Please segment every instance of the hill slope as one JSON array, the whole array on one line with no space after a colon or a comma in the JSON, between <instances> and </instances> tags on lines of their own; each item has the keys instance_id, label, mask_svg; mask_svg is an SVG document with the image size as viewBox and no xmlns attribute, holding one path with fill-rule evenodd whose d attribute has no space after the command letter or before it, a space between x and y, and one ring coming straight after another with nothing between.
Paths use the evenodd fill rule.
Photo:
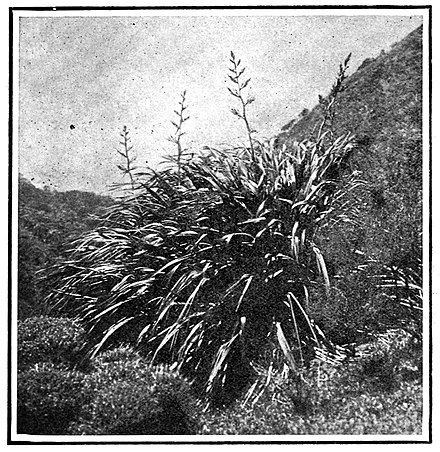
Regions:
<instances>
[{"instance_id":1,"label":"hill slope","mask_svg":"<svg viewBox=\"0 0 440 452\"><path fill-rule=\"evenodd\" d=\"M59 192L40 189L24 178L20 177L18 191L19 198L18 235L18 298L19 318L39 313L41 300L50 288L38 287L36 280L36 272L47 265L54 264L63 254L65 245L71 239L91 228L96 224L91 215L96 214L103 208L112 204L112 199L91 193L78 191Z\"/></svg>"},{"instance_id":2,"label":"hill slope","mask_svg":"<svg viewBox=\"0 0 440 452\"><path fill-rule=\"evenodd\" d=\"M422 28L420 27L394 46L389 53L382 52L378 58L365 60L356 72L347 79L344 92L339 94L333 128L337 135L350 131L358 137L361 153L367 149L371 151L382 151L387 146L398 152L393 157L409 158L401 162L411 164L420 168L421 154L422 98ZM284 126L280 139L287 142L292 139L301 140L308 137L313 131L321 117L321 109L319 105L297 122L292 122ZM410 174L414 176L420 176L420 174Z\"/></svg>"},{"instance_id":3,"label":"hill slope","mask_svg":"<svg viewBox=\"0 0 440 452\"><path fill-rule=\"evenodd\" d=\"M349 161L350 169L360 171L359 176L365 183L348 201L358 207L358 227L354 228L343 223L330 230L322 230L317 240L328 258L330 272L336 288L345 294L347 321L353 318L353 307L358 306L354 311L363 312L366 301L376 289L366 285L357 270L366 262L371 275L386 273L393 275L405 275L405 284L408 291L408 283L421 287L422 281L422 28L420 27L394 46L388 53L383 52L377 58L364 61L357 71L344 82L344 89L337 99L334 120L330 128L335 137L351 132L356 136L357 146ZM323 116L322 107L318 104L312 111L308 112L298 121L292 121L284 127L277 140L281 144L286 144L288 149L291 143L315 136ZM386 302L383 318L393 316L394 305ZM331 306L319 306L320 310L327 311L332 317ZM385 295L379 291L375 298L386 299ZM342 275L341 281L345 281L343 288L337 279ZM337 309L341 311L341 302L336 301Z\"/></svg>"},{"instance_id":4,"label":"hill slope","mask_svg":"<svg viewBox=\"0 0 440 452\"><path fill-rule=\"evenodd\" d=\"M361 176L367 183L364 211L365 217L365 241L370 253L385 258L389 264L400 265L409 260L413 265L421 256L422 200L422 27L411 33L402 41L394 45L390 51L370 60L365 60L356 72L345 81L345 89L338 97L332 129L336 136L349 132L356 134L358 146L351 160L352 167L361 171ZM287 125L278 138L282 144L307 138L313 133L322 116L320 105L298 121Z\"/></svg>"}]
</instances>

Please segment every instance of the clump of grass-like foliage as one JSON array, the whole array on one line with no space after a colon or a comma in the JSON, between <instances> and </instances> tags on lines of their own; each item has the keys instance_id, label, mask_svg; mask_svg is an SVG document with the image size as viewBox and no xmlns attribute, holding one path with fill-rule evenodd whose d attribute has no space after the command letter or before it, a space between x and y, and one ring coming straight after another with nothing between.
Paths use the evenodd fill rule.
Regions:
<instances>
[{"instance_id":1,"label":"clump of grass-like foliage","mask_svg":"<svg viewBox=\"0 0 440 452\"><path fill-rule=\"evenodd\" d=\"M137 190L136 196L124 201L112 211L100 227L74 243L71 258L57 272L57 288L50 300L56 306L78 317L88 331L88 340L95 353L114 337L138 343L152 358L178 362L182 370L203 381L206 391L211 394L241 373L246 384L254 363L262 358L271 365L282 366L285 361L294 372L300 360L325 338L307 313L308 286L313 283L329 284L323 256L314 242L314 234L332 209L332 201L341 189L337 177L342 161L352 149L351 137L347 136L337 140L322 153L317 153L317 143L298 143L292 150L277 149L269 144L260 146L254 159L246 148L238 155L214 150L182 167L183 176L180 185L174 170L154 172Z\"/></svg>"},{"instance_id":2,"label":"clump of grass-like foliage","mask_svg":"<svg viewBox=\"0 0 440 452\"><path fill-rule=\"evenodd\" d=\"M128 196L112 209L99 227L73 243L69 258L50 275L55 288L48 300L53 307L79 319L87 331L87 342L92 354L121 341L133 343L154 362L174 363L202 389L210 402L223 403L231 401L247 387L251 397L262 392L276 370L299 380L302 367L314 356L314 349L331 346L309 312L309 293L312 286L330 287L330 282L323 255L315 239L320 228L339 215L350 221L344 210L337 211L345 194L358 184L353 174L347 173L345 163L354 146L353 138L349 133L334 140L322 129L316 139L281 147L272 142L255 141L246 114L247 101L242 92L248 83L239 81L243 70L231 53L234 66L231 80L236 86L230 91L242 102L242 111L237 115L245 121L250 143L249 147L232 150L207 148L189 161L182 161L179 152L176 165L139 175ZM342 66L338 81L346 71Z\"/></svg>"}]
</instances>

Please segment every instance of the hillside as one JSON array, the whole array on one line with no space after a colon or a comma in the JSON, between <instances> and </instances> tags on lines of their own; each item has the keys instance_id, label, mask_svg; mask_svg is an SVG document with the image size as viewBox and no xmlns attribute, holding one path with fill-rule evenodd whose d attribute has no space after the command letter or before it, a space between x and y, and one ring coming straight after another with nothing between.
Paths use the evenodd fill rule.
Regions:
<instances>
[{"instance_id":1,"label":"hillside","mask_svg":"<svg viewBox=\"0 0 440 452\"><path fill-rule=\"evenodd\" d=\"M357 233L357 246L368 251L369 256L385 261L388 265L417 267L421 258L422 206L422 29L420 26L399 43L394 44L389 52L383 52L377 58L365 60L356 72L346 80L344 89L337 100L332 130L336 137L351 131L356 137L357 148L351 158L351 167L361 172L360 176L366 183L362 197L361 210L363 227ZM298 121L293 121L285 126L279 137L279 142L288 144L313 136L322 116L321 106L317 105L312 111L308 112Z\"/></svg>"},{"instance_id":2,"label":"hillside","mask_svg":"<svg viewBox=\"0 0 440 452\"><path fill-rule=\"evenodd\" d=\"M26 317L39 311L39 304L49 288L38 287L36 281L36 272L47 265L52 264L58 259L63 256L65 244L71 239L91 228L97 223L92 217L112 202L110 198L97 195L93 193L77 191L59 192L39 189L26 179L20 176L19 183L19 218L18 247L19 253L18 294L19 318Z\"/></svg>"},{"instance_id":3,"label":"hillside","mask_svg":"<svg viewBox=\"0 0 440 452\"><path fill-rule=\"evenodd\" d=\"M376 59L366 59L352 76L347 79L344 92L339 95L333 127L334 132L338 135L348 131L357 135L360 154L364 154L367 149L378 154L383 153L386 146L398 151L397 156L405 163L420 168L421 157L422 85L422 28L419 27L400 42L394 45L388 53L384 52ZM318 105L298 121L293 121L283 127L283 131L280 135L281 141L302 140L312 134L321 117L321 107ZM410 174L416 179L420 174Z\"/></svg>"}]
</instances>

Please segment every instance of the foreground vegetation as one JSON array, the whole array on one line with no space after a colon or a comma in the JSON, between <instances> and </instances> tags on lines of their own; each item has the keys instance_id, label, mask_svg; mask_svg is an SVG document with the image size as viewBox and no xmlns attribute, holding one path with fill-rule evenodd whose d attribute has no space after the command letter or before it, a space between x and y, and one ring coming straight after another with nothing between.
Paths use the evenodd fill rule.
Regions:
<instances>
[{"instance_id":1,"label":"foreground vegetation","mask_svg":"<svg viewBox=\"0 0 440 452\"><path fill-rule=\"evenodd\" d=\"M382 336L344 363L336 365L324 364L318 360L312 362L303 376L303 385L300 391L292 382L278 377L273 379L264 395L252 404L244 405L245 397L241 398L226 408L203 411L201 404L189 382L176 371L166 366L153 366L129 346L120 346L92 359L85 359L79 344L84 344L86 336L84 329L70 319L38 317L19 322L18 433L41 435L114 435L118 434L139 435L239 435L280 434L284 435L305 434L420 434L422 405L420 357L417 346L405 332L394 331Z\"/></svg>"},{"instance_id":2,"label":"foreground vegetation","mask_svg":"<svg viewBox=\"0 0 440 452\"><path fill-rule=\"evenodd\" d=\"M127 127L121 132L124 164L119 166L128 179L125 193L90 230L72 242L63 259L42 274L42 284L52 289L45 300L52 317L29 318L19 324L18 429L20 433L57 434L421 434L422 300L420 221L403 234L384 217L390 206L379 201L369 182L375 176L358 170L359 137L347 131L338 134L334 126L339 96L345 89L349 57L343 62L329 96L320 99L321 116L312 135L302 141L277 139L266 142L258 141L250 124L248 85L241 62L231 53L230 92L240 108L232 110L245 127L247 145L235 149L205 147L201 153L185 152L182 130L187 119L186 92L182 96L171 141L176 147L176 157L158 170L137 169ZM406 180L402 175L399 196L400 215L408 225L413 212L406 213L404 198ZM393 246L388 249L382 235L377 235L380 247L372 241L378 224L385 227Z\"/></svg>"}]
</instances>

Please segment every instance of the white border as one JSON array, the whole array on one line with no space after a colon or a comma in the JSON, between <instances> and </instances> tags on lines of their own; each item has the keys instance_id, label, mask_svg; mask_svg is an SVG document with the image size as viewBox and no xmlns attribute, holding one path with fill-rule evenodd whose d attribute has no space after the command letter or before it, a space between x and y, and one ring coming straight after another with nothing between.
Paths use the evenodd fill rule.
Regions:
<instances>
[{"instance_id":1,"label":"white border","mask_svg":"<svg viewBox=\"0 0 440 452\"><path fill-rule=\"evenodd\" d=\"M404 9L400 10L389 8L379 9L358 9L354 8L328 9L312 9L293 7L284 9L278 8L270 8L270 5L264 5L264 9L220 9L203 9L159 10L92 10L85 10L67 11L52 9L52 11L19 11L20 17L105 17L109 16L118 17L140 17L144 16L163 17L187 17L210 16L226 16L230 17L251 16L257 17L274 16L373 16L426 16L426 11L415 9Z\"/></svg>"}]
</instances>

